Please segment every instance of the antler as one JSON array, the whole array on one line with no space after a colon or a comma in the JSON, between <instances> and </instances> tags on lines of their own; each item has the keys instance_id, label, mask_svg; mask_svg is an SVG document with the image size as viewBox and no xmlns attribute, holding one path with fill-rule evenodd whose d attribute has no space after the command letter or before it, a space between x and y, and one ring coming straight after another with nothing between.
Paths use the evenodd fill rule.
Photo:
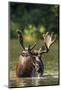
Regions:
<instances>
[{"instance_id":1,"label":"antler","mask_svg":"<svg viewBox=\"0 0 61 90\"><path fill-rule=\"evenodd\" d=\"M32 50L36 45L36 42L30 49Z\"/></svg>"},{"instance_id":2,"label":"antler","mask_svg":"<svg viewBox=\"0 0 61 90\"><path fill-rule=\"evenodd\" d=\"M52 32L50 36L49 32L45 33L47 34L43 34L44 42L47 48L49 49L50 46L54 43L56 39L56 35L54 36L54 40L53 38L53 34Z\"/></svg>"},{"instance_id":3,"label":"antler","mask_svg":"<svg viewBox=\"0 0 61 90\"><path fill-rule=\"evenodd\" d=\"M16 31L18 36L18 38L22 48L25 50L25 48L23 42L23 37L21 32L18 28Z\"/></svg>"},{"instance_id":4,"label":"antler","mask_svg":"<svg viewBox=\"0 0 61 90\"><path fill-rule=\"evenodd\" d=\"M43 34L43 37L45 46L41 47L43 48L39 50L41 52L39 53L44 53L49 51L49 47L54 43L56 39L56 35L54 35L54 40L53 37L53 31L50 36L49 32L45 33L47 34Z\"/></svg>"}]
</instances>

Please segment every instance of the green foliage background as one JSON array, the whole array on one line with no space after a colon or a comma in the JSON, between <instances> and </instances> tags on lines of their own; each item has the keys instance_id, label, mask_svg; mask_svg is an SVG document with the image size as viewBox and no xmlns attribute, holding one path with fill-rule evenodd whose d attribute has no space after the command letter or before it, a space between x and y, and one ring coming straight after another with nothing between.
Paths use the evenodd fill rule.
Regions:
<instances>
[{"instance_id":1,"label":"green foliage background","mask_svg":"<svg viewBox=\"0 0 61 90\"><path fill-rule=\"evenodd\" d=\"M28 37L27 39L29 39L29 40L33 38L33 39L37 38L36 39L40 38L42 33L44 33L48 31L51 32L55 32L57 35L58 37L59 29L59 5L49 5L45 4L47 5L43 4L37 4L23 3L17 3L11 2L10 5L10 34L11 32L10 37L12 38L16 38L16 29L19 28L23 33L25 37L25 38Z\"/></svg>"}]
</instances>

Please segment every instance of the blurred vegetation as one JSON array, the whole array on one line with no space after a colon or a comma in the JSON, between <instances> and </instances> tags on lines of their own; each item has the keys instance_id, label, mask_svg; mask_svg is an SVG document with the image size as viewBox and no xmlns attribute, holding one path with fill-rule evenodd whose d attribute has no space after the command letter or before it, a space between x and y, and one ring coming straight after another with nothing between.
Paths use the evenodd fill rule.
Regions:
<instances>
[{"instance_id":1,"label":"blurred vegetation","mask_svg":"<svg viewBox=\"0 0 61 90\"><path fill-rule=\"evenodd\" d=\"M45 31L54 32L57 34L58 37L59 29L59 5L51 5L37 4L23 3L18 3L10 2L10 34L11 32L10 37L12 38L16 38L17 34L16 36L16 29L17 29L19 28L22 32L26 40L27 39L28 41L32 40L34 41L35 39L39 39L41 36L41 34L47 32Z\"/></svg>"}]
</instances>

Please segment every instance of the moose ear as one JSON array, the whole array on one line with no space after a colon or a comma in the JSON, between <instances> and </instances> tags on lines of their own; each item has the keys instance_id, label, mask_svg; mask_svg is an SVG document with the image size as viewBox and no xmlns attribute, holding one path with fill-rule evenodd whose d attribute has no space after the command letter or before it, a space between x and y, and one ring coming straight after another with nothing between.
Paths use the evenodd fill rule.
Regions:
<instances>
[{"instance_id":1,"label":"moose ear","mask_svg":"<svg viewBox=\"0 0 61 90\"><path fill-rule=\"evenodd\" d=\"M23 43L23 39L22 32L18 29L16 30L18 38L22 48L25 50L24 44Z\"/></svg>"}]
</instances>

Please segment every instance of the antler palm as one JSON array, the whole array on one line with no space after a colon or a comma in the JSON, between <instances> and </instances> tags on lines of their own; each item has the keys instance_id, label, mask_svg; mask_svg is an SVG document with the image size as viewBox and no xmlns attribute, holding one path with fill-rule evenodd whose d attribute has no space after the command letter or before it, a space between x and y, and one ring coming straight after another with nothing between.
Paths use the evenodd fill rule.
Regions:
<instances>
[{"instance_id":1,"label":"antler palm","mask_svg":"<svg viewBox=\"0 0 61 90\"><path fill-rule=\"evenodd\" d=\"M53 34L52 32L50 36L49 32L45 33L47 34L43 34L44 42L48 49L49 49L49 47L53 44L56 39L56 35L54 36L54 40L53 38Z\"/></svg>"}]
</instances>

